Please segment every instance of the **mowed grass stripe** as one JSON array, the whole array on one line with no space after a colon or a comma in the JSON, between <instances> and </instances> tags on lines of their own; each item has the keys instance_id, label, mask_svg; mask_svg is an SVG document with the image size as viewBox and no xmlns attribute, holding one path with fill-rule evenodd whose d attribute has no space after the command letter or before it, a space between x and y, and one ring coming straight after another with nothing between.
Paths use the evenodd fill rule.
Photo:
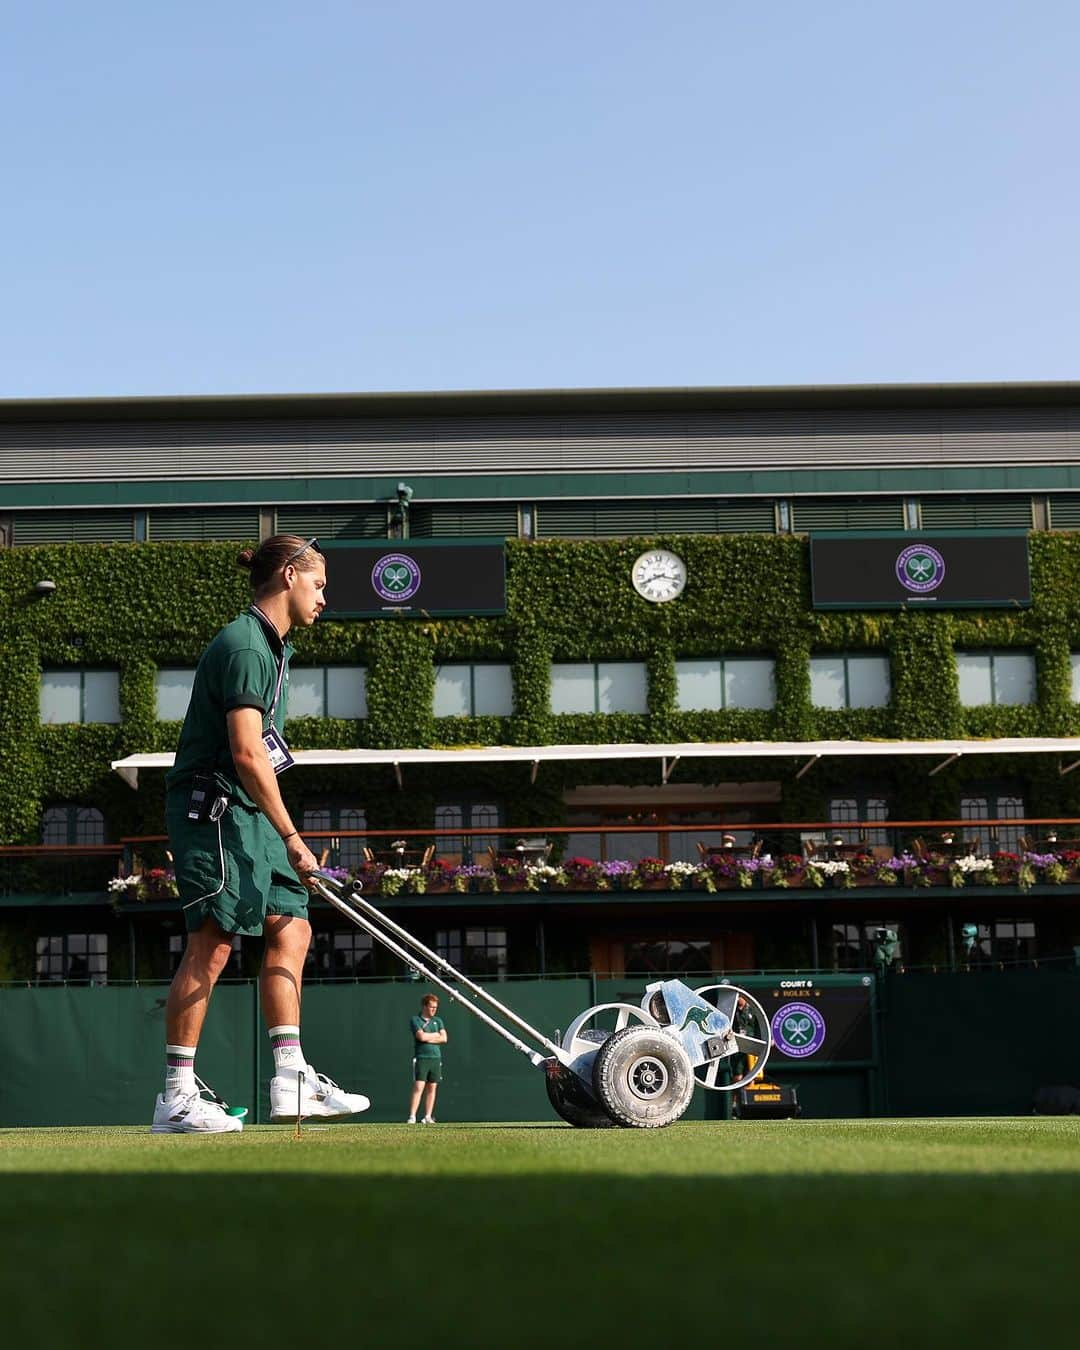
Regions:
<instances>
[{"instance_id":1,"label":"mowed grass stripe","mask_svg":"<svg viewBox=\"0 0 1080 1350\"><path fill-rule=\"evenodd\" d=\"M347 1340L368 1346L691 1346L700 1339L768 1345L1031 1345L1068 1329L1080 1305L1072 1270L1080 1251L1080 1120L696 1123L659 1132L580 1132L557 1126L338 1126L291 1139L286 1128L265 1127L227 1138L161 1138L138 1128L0 1132L0 1209L4 1246L0 1285L9 1344L96 1345L182 1343L275 1346L288 1340Z\"/></svg>"}]
</instances>

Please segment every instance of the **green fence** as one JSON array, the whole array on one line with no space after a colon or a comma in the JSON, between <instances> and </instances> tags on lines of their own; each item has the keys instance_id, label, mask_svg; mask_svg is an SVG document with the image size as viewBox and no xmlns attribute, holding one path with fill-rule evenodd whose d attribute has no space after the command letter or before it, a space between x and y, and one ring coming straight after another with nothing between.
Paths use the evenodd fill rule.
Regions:
<instances>
[{"instance_id":1,"label":"green fence","mask_svg":"<svg viewBox=\"0 0 1080 1350\"><path fill-rule=\"evenodd\" d=\"M1043 971L1013 971L964 975L895 975L875 989L873 1050L869 1059L795 1063L774 1055L769 1076L798 1086L805 1116L1012 1114L1029 1112L1033 1090L1042 1083L1080 1082L1080 977ZM0 1126L147 1123L162 1079L165 985L128 987L8 987L0 989ZM416 1011L422 984L375 982L311 985L305 988L303 1041L308 1055L321 1070L372 1097L371 1121L403 1120L408 1100L412 1052L408 1018ZM541 1073L482 1024L444 997L441 1005L449 1033L438 1113L445 1120L551 1120ZM232 1103L249 1105L252 1120L266 1119L271 1061L255 984L242 981L216 989L199 1054L198 1072ZM591 1003L641 997L640 981L574 979L513 981L496 985L497 995L551 1037ZM719 1117L728 1103L726 1094L698 1092L688 1118ZM763 1002L782 976L746 978ZM819 981L851 985L851 977L823 977Z\"/></svg>"}]
</instances>

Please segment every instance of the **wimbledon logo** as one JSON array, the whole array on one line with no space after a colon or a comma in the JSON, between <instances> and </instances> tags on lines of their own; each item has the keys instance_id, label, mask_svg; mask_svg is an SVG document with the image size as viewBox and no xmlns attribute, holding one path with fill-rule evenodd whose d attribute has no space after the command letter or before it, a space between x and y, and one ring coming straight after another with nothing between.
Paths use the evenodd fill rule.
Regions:
<instances>
[{"instance_id":1,"label":"wimbledon logo","mask_svg":"<svg viewBox=\"0 0 1080 1350\"><path fill-rule=\"evenodd\" d=\"M914 544L905 548L898 557L895 566L896 575L902 586L912 592L922 594L936 589L944 579L946 567L944 558L938 550L925 544Z\"/></svg>"},{"instance_id":2,"label":"wimbledon logo","mask_svg":"<svg viewBox=\"0 0 1080 1350\"><path fill-rule=\"evenodd\" d=\"M823 1044L826 1032L825 1022L817 1008L807 1003L799 1001L782 1005L774 1014L771 1025L773 1039L778 1049L785 1055L795 1058L803 1058L814 1054Z\"/></svg>"},{"instance_id":3,"label":"wimbledon logo","mask_svg":"<svg viewBox=\"0 0 1080 1350\"><path fill-rule=\"evenodd\" d=\"M375 592L384 600L401 602L409 599L417 593L421 583L421 571L415 560L405 555L394 553L382 556L375 564L371 576L371 582Z\"/></svg>"}]
</instances>

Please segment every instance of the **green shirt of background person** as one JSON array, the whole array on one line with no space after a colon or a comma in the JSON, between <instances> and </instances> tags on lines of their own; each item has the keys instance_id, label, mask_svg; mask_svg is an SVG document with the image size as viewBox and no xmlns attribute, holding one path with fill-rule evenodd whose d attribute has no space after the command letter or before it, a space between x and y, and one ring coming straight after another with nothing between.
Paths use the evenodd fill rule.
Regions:
<instances>
[{"instance_id":1,"label":"green shirt of background person","mask_svg":"<svg viewBox=\"0 0 1080 1350\"><path fill-rule=\"evenodd\" d=\"M438 1087L442 1077L442 1056L441 1047L448 1039L444 1023L438 1016L438 998L433 994L426 994L421 999L420 1014L409 1019L414 1048L413 1063L413 1082L407 1123L415 1124L422 1095L425 1101L422 1123L431 1125L435 1123L433 1111Z\"/></svg>"}]
</instances>

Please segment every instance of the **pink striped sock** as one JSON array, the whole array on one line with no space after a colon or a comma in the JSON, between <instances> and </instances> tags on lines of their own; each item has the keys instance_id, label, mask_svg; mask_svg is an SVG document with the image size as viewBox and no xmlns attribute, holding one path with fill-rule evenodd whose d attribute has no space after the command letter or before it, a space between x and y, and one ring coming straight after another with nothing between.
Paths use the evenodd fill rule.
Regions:
<instances>
[{"instance_id":1,"label":"pink striped sock","mask_svg":"<svg viewBox=\"0 0 1080 1350\"><path fill-rule=\"evenodd\" d=\"M269 1036L274 1057L275 1071L286 1069L299 1069L304 1067L306 1062L302 1051L298 1026L281 1025L269 1028Z\"/></svg>"}]
</instances>

